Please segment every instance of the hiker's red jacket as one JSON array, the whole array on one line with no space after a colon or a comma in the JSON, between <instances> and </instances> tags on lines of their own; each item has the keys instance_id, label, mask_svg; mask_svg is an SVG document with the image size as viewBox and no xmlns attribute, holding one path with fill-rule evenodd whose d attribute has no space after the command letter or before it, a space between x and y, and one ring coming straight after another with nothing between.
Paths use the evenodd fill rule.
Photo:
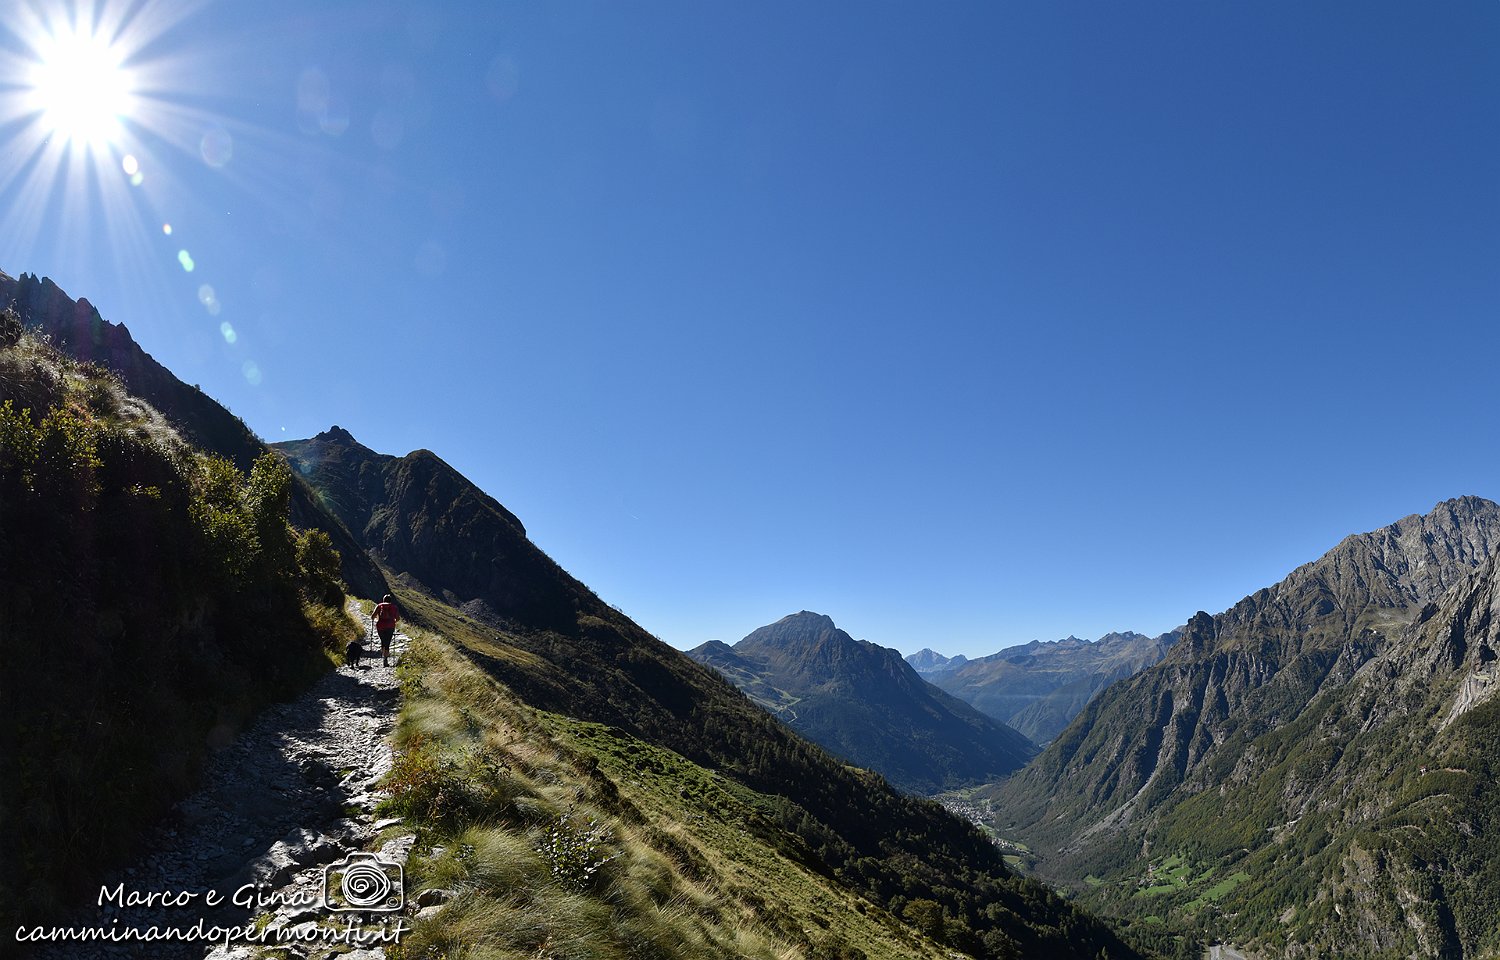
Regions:
<instances>
[{"instance_id":1,"label":"hiker's red jacket","mask_svg":"<svg viewBox=\"0 0 1500 960\"><path fill-rule=\"evenodd\" d=\"M377 629L386 630L393 629L401 617L394 603L381 603L376 606L374 613Z\"/></svg>"}]
</instances>

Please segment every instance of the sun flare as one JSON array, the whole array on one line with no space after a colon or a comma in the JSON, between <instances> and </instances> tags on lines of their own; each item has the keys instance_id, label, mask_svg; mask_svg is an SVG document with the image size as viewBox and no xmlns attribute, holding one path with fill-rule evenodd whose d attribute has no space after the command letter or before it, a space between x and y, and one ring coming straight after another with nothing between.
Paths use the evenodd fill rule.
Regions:
<instances>
[{"instance_id":1,"label":"sun flare","mask_svg":"<svg viewBox=\"0 0 1500 960\"><path fill-rule=\"evenodd\" d=\"M133 98L129 71L123 66L121 53L101 36L79 33L57 33L37 46L38 59L30 76L30 99L33 109L41 114L42 122L51 134L71 143L93 148L105 147L117 140L130 113Z\"/></svg>"}]
</instances>

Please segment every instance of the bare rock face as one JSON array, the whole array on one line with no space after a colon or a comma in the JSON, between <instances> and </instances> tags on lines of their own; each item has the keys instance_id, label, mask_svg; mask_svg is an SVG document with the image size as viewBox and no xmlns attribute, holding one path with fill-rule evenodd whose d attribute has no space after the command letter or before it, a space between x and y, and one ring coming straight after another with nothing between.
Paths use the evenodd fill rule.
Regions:
<instances>
[{"instance_id":1,"label":"bare rock face","mask_svg":"<svg viewBox=\"0 0 1500 960\"><path fill-rule=\"evenodd\" d=\"M1346 949L1411 950L1413 955L1467 956L1498 927L1472 883L1483 871L1466 842L1437 839L1439 821L1481 834L1491 818L1474 807L1482 792L1446 779L1426 793L1424 778L1477 767L1475 729L1493 722L1486 707L1496 686L1500 589L1494 559L1500 543L1500 506L1464 496L1370 533L1348 537L1327 554L1216 616L1196 613L1162 662L1106 690L1029 768L995 790L1000 830L1050 852L1040 868L1063 881L1080 882L1085 875L1145 876L1149 861L1175 853L1244 880L1216 904L1227 931L1290 956L1339 942ZM1362 886L1347 881L1371 863L1398 879ZM1414 796L1446 813L1402 813ZM1278 917L1274 942L1262 922L1262 916ZM1107 897L1107 883L1085 889L1085 895ZM1410 907L1437 899L1436 913ZM1500 834L1473 845L1485 850Z\"/></svg>"},{"instance_id":2,"label":"bare rock face","mask_svg":"<svg viewBox=\"0 0 1500 960\"><path fill-rule=\"evenodd\" d=\"M929 648L924 648L918 652L909 655L905 658L919 674L924 676L958 668L968 661L967 657L961 654L954 657L947 657Z\"/></svg>"}]
</instances>

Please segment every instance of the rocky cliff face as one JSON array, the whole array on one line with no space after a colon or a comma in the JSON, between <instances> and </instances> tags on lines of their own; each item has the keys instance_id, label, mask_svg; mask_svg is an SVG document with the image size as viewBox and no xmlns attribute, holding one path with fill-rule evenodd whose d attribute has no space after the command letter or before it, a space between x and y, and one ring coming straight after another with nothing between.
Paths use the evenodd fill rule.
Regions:
<instances>
[{"instance_id":1,"label":"rocky cliff face","mask_svg":"<svg viewBox=\"0 0 1500 960\"><path fill-rule=\"evenodd\" d=\"M1497 935L1482 877L1493 870L1463 851L1500 845L1493 817L1474 806L1487 789L1471 773L1491 763L1496 751L1475 736L1496 723L1489 693L1495 655L1495 550L1500 538L1500 507L1468 496L1371 533L1349 537L1324 556L1217 616L1197 613L1163 662L1106 690L1027 770L996 790L998 827L1047 851L1040 868L1065 882L1095 876L1085 895L1126 914L1145 908L1188 925L1214 915L1219 935L1233 934L1275 955L1316 955L1327 949L1407 956L1472 956ZM1175 855L1210 877L1235 880L1205 903L1202 890L1160 891L1147 907L1137 893L1151 884L1154 866Z\"/></svg>"},{"instance_id":2,"label":"rocky cliff face","mask_svg":"<svg viewBox=\"0 0 1500 960\"><path fill-rule=\"evenodd\" d=\"M825 615L802 611L753 632L732 647L711 640L688 654L720 671L755 700L814 741L857 764L880 772L895 784L911 791L929 793L1000 776L1019 768L1036 750L1023 736L925 682L895 650L852 638Z\"/></svg>"},{"instance_id":3,"label":"rocky cliff face","mask_svg":"<svg viewBox=\"0 0 1500 960\"><path fill-rule=\"evenodd\" d=\"M16 280L0 272L0 305L14 304L25 325L50 337L54 346L77 359L100 364L117 374L129 392L153 405L195 446L233 461L242 471L269 448L238 418L195 386L189 386L152 358L135 341L125 326L104 320L87 299L74 300L49 279L23 274ZM348 528L324 508L307 484L299 479L292 490L291 519L296 526L318 528L327 532L342 556L342 575L353 591L365 596L378 596L386 590L385 579L352 538Z\"/></svg>"}]
</instances>

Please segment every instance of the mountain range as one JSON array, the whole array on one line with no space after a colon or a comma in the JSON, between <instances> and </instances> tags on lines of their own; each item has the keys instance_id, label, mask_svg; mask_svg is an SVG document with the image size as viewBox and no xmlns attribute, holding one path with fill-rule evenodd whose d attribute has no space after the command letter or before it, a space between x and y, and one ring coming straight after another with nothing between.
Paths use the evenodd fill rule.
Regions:
<instances>
[{"instance_id":1,"label":"mountain range","mask_svg":"<svg viewBox=\"0 0 1500 960\"><path fill-rule=\"evenodd\" d=\"M897 651L851 637L825 615L803 611L756 630L732 646L710 640L687 655L718 670L761 705L831 752L880 773L901 789L928 794L1003 776L1019 768L1036 753L1036 747L1021 735L923 680Z\"/></svg>"},{"instance_id":2,"label":"mountain range","mask_svg":"<svg viewBox=\"0 0 1500 960\"><path fill-rule=\"evenodd\" d=\"M667 956L718 956L760 937L746 954L846 957L1200 956L1202 943L1229 944L1249 957L1483 958L1500 951L1500 506L1464 496L1342 543L1218 615L1200 611L1173 634L1038 643L971 661L923 651L909 663L805 610L728 644L695 650L736 682L662 643L595 595L531 542L520 519L430 451L376 454L340 427L271 450L229 412L155 363L124 330L46 280L0 275L0 305L9 297L31 335L0 315L0 642L0 696L11 715L0 736L1 911L52 902L121 853L252 711L325 670L349 632L335 575L360 594L396 592L416 633L392 795L433 844L412 870L433 883L468 877L460 905L414 940L430 952L470 944L484 913L555 924L509 895L556 885L537 860L539 837L595 850L601 881L555 889L549 903ZM912 664L977 696L1003 679L1022 691L991 706L1044 734L1083 707L1024 768L1025 741L921 680ZM974 761L999 782L967 791L966 812L989 832L896 788L965 782ZM827 750L792 728L826 719ZM703 932L735 916L753 919L753 932ZM611 823L576 824L574 803ZM1069 888L1070 901L1013 868ZM660 940L630 935L648 915Z\"/></svg>"},{"instance_id":3,"label":"mountain range","mask_svg":"<svg viewBox=\"0 0 1500 960\"><path fill-rule=\"evenodd\" d=\"M1177 630L1154 638L1131 632L1111 633L1091 642L1072 637L1057 641L1034 641L975 659L945 657L928 649L906 658L930 682L1016 730L1038 744L1050 743L1100 690L1159 661L1179 635Z\"/></svg>"},{"instance_id":4,"label":"mountain range","mask_svg":"<svg viewBox=\"0 0 1500 960\"><path fill-rule=\"evenodd\" d=\"M1500 506L1464 496L1376 531L1348 537L1322 557L1215 616L1198 612L1162 661L1102 692L1027 769L989 791L996 830L1036 850L1036 870L1074 887L1087 902L1116 914L1196 932L1270 957L1323 955L1477 957L1497 950L1497 853L1500 849L1495 789L1500 703L1496 703L1496 548L1500 541Z\"/></svg>"},{"instance_id":5,"label":"mountain range","mask_svg":"<svg viewBox=\"0 0 1500 960\"><path fill-rule=\"evenodd\" d=\"M950 929L982 955L1075 950L1070 941L1131 953L1091 919L1064 917L1047 891L1013 875L990 840L936 805L906 797L878 778L844 764L803 740L714 672L660 641L593 594L530 542L519 520L428 450L397 457L376 453L336 427L307 440L275 445L401 588L397 599L423 621L465 638L464 649L484 670L532 707L610 726L722 774L757 793L777 798L778 821L797 834L816 863L860 893L900 907L915 898L932 901L954 919ZM1042 911L1015 930L1004 917ZM887 661L917 680L894 650ZM923 880L912 886L911 869L918 862ZM1064 936L1056 933L1064 924L1083 924ZM1025 739L1011 735L1018 749L1025 750Z\"/></svg>"},{"instance_id":6,"label":"mountain range","mask_svg":"<svg viewBox=\"0 0 1500 960\"><path fill-rule=\"evenodd\" d=\"M89 566L133 584L149 570L131 557L170 558L172 570L115 629L116 588L100 595L92 576L65 577L69 632L53 631L42 607L17 600L45 587L27 576L75 559L0 555L0 572L13 600L4 610L6 704L17 712L0 747L34 790L19 795L8 777L0 798L8 838L29 823L41 845L68 837L75 880L126 850L147 806L116 816L133 798L150 791L153 805L191 781L191 765L168 781L150 772L170 759L232 734L202 702L240 695L268 671L284 687L302 660L255 657L271 647L234 640L230 670L214 670L238 624L313 654L351 626L311 606L339 566L360 592L393 589L428 652L411 663L412 722L445 730L443 744L411 734L401 742L391 790L430 835L503 871L530 870L548 822L558 843L578 852L630 830L616 880L558 895L576 921L581 910L621 937L648 918L662 956L704 956L703 910L751 924L736 934L760 957L766 934L808 956L935 956L940 945L978 957L1142 955L1107 926L1007 867L995 845L972 824L828 755L759 708L717 674L662 643L593 594L532 544L516 517L428 450L396 457L373 453L340 428L279 448L280 462L234 416L151 361L127 333L46 281L6 279L0 296L13 295L36 337L0 343L0 357L28 370L45 358L55 389L21 389L0 433L0 495L36 498L29 433L72 452L45 460L49 470L78 471L60 485L141 511L170 510L192 550L163 550L164 521L109 523L109 540L90 540ZM102 768L78 737L29 736L59 723L112 736L108 804L56 785ZM523 783L573 798L617 823L618 835L597 822L586 837L552 801L517 795ZM88 812L114 839L108 847L79 848L66 826ZM6 894L22 890L20 871L38 866L35 842L0 875ZM269 592L290 606L256 604L257 618L219 616L248 608L238 590ZM284 533L295 498L324 534ZM164 458L152 474L121 473L133 450ZM139 630L133 617L167 605L172 629ZM66 525L73 499L55 496L47 515ZM441 944L465 943L464 908ZM758 878L758 889L733 881L738 859ZM563 931L568 920L537 914L526 921ZM104 694L77 702L90 677L104 683ZM472 747L441 759L432 751L467 740ZM227 595L199 591L196 580L213 577ZM8 545L35 552L43 541L29 535ZM160 409L125 391L138 388L160 398ZM235 458L251 458L249 477L235 468ZM544 875L526 880L527 889L553 883ZM0 513L8 532L19 508ZM178 704L161 690L191 692ZM596 900L630 891L631 902ZM37 656L19 657L22 636Z\"/></svg>"}]
</instances>

